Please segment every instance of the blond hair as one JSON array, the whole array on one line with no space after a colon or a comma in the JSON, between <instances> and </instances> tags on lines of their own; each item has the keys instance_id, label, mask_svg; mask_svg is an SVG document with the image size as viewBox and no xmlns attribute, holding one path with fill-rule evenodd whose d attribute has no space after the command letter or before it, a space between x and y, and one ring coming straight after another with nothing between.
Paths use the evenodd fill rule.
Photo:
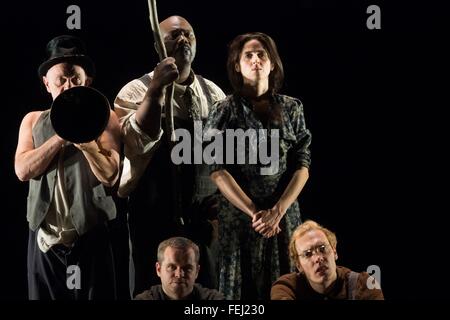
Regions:
<instances>
[{"instance_id":1,"label":"blond hair","mask_svg":"<svg viewBox=\"0 0 450 320\"><path fill-rule=\"evenodd\" d=\"M329 243L334 250L336 250L337 242L336 236L333 232L314 221L308 220L298 226L294 231L289 244L289 252L291 260L299 269L298 257L299 257L295 244L295 241L302 236L308 232L314 230L318 230L323 232L328 240Z\"/></svg>"}]
</instances>

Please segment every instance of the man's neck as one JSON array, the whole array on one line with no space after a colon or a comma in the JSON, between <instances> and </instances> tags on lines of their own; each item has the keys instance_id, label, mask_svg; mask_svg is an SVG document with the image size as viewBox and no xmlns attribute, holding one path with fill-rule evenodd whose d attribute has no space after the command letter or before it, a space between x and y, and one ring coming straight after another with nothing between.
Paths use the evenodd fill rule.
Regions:
<instances>
[{"instance_id":1,"label":"man's neck","mask_svg":"<svg viewBox=\"0 0 450 320\"><path fill-rule=\"evenodd\" d=\"M185 296L180 296L170 295L163 290L164 294L165 295L167 299L172 300L191 300L192 298L193 292L192 292Z\"/></svg>"},{"instance_id":2,"label":"man's neck","mask_svg":"<svg viewBox=\"0 0 450 320\"><path fill-rule=\"evenodd\" d=\"M176 82L179 84L184 85L190 85L194 80L193 73L191 77L192 70L190 65L178 70L179 71L179 76Z\"/></svg>"},{"instance_id":3,"label":"man's neck","mask_svg":"<svg viewBox=\"0 0 450 320\"><path fill-rule=\"evenodd\" d=\"M329 290L335 283L337 279L337 274L336 272L331 275L331 276L321 283L313 283L309 281L308 281L313 290L321 294L323 294Z\"/></svg>"}]
</instances>

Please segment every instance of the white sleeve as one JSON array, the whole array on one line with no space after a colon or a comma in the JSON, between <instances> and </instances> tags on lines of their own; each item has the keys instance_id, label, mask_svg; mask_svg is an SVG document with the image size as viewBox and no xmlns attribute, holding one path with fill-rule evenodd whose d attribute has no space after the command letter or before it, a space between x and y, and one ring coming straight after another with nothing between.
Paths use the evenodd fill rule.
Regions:
<instances>
[{"instance_id":1,"label":"white sleeve","mask_svg":"<svg viewBox=\"0 0 450 320\"><path fill-rule=\"evenodd\" d=\"M127 197L136 186L140 178L145 171L147 166L158 147L163 133L162 128L155 139L150 138L145 132L140 129L135 119L135 112L129 116L129 121L123 122L122 131L125 150L125 157L123 167L118 193L120 197Z\"/></svg>"}]
</instances>

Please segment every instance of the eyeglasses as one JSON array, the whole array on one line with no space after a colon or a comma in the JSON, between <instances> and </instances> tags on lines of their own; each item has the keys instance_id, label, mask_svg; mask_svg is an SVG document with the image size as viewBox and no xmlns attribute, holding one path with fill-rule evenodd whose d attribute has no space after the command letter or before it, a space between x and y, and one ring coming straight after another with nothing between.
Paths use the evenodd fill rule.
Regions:
<instances>
[{"instance_id":1,"label":"eyeglasses","mask_svg":"<svg viewBox=\"0 0 450 320\"><path fill-rule=\"evenodd\" d=\"M327 244L319 244L321 245L317 245L306 250L299 254L300 257L305 259L309 259L313 257L314 253L315 254L327 255L329 252L329 245Z\"/></svg>"}]
</instances>

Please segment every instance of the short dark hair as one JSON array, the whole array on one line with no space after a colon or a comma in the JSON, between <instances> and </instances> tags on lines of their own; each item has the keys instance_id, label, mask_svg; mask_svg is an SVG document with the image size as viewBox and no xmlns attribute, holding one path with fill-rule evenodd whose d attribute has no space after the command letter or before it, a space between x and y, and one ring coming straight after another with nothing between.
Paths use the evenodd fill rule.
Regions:
<instances>
[{"instance_id":1,"label":"short dark hair","mask_svg":"<svg viewBox=\"0 0 450 320\"><path fill-rule=\"evenodd\" d=\"M161 264L163 261L164 257L164 253L167 247L170 247L187 251L190 248L192 248L194 252L195 256L195 260L198 265L199 263L200 255L199 248L194 242L189 239L182 237L172 237L161 242L158 247L157 256L158 262Z\"/></svg>"},{"instance_id":2,"label":"short dark hair","mask_svg":"<svg viewBox=\"0 0 450 320\"><path fill-rule=\"evenodd\" d=\"M227 64L227 69L229 80L235 92L241 92L243 84L242 74L236 71L235 67L239 62L242 49L247 42L255 39L259 41L267 52L270 59L274 67L269 76L269 92L273 94L277 93L283 84L284 78L284 69L274 40L266 34L259 32L252 32L250 33L242 34L233 39L229 45Z\"/></svg>"}]
</instances>

